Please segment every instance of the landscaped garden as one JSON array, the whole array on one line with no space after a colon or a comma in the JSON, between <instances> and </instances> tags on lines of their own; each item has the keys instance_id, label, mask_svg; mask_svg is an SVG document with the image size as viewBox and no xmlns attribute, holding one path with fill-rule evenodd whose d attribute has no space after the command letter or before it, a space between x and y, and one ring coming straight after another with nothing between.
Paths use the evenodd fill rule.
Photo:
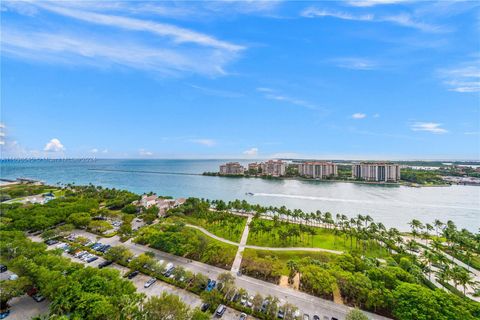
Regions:
<instances>
[{"instance_id":1,"label":"landscaped garden","mask_svg":"<svg viewBox=\"0 0 480 320\"><path fill-rule=\"evenodd\" d=\"M355 252L368 257L373 257L384 258L389 255L388 251L376 241L363 240L360 234L347 233L337 227L327 228L316 227L304 224L283 222L277 219L269 220L258 218L252 220L250 227L250 232L247 244L251 245L267 247L305 247L320 248L345 252Z\"/></svg>"},{"instance_id":2,"label":"landscaped garden","mask_svg":"<svg viewBox=\"0 0 480 320\"><path fill-rule=\"evenodd\" d=\"M232 245L227 244L211 238L200 231L192 228L187 227L181 223L173 224L157 224L140 229L137 236L134 240L136 243L145 244L157 249L180 256L186 257L195 260L226 269L230 269L237 251L237 247Z\"/></svg>"},{"instance_id":3,"label":"landscaped garden","mask_svg":"<svg viewBox=\"0 0 480 320\"><path fill-rule=\"evenodd\" d=\"M235 242L239 243L246 223L246 218L244 217L233 215L229 213L206 210L206 212L195 211L193 214L187 215L176 213L175 214L169 213L169 217L165 219L165 223L184 222L184 223L202 227L213 234L219 237Z\"/></svg>"},{"instance_id":4,"label":"landscaped garden","mask_svg":"<svg viewBox=\"0 0 480 320\"><path fill-rule=\"evenodd\" d=\"M195 198L189 198L183 205L177 208L170 209L167 213L167 217L166 222L178 221L202 227L217 236L234 242L240 242L241 237L246 223L246 218L241 216L234 215L229 212L222 210L211 210L210 205L207 201Z\"/></svg>"}]
</instances>

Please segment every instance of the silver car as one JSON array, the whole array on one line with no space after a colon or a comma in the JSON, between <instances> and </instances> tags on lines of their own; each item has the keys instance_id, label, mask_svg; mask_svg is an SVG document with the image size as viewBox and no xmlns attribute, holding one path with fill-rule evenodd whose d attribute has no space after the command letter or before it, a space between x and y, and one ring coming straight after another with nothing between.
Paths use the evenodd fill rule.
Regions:
<instances>
[{"instance_id":1,"label":"silver car","mask_svg":"<svg viewBox=\"0 0 480 320\"><path fill-rule=\"evenodd\" d=\"M158 280L155 278L151 278L144 284L144 288L148 288L156 282Z\"/></svg>"}]
</instances>

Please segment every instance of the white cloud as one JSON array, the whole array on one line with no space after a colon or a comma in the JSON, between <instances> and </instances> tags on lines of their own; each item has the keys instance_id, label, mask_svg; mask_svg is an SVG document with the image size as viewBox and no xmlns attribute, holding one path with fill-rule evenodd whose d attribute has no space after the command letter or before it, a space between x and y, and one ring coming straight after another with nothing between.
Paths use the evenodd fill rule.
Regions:
<instances>
[{"instance_id":1,"label":"white cloud","mask_svg":"<svg viewBox=\"0 0 480 320\"><path fill-rule=\"evenodd\" d=\"M377 68L377 63L371 60L362 58L348 57L350 58L338 58L331 60L339 67L348 69L359 70L372 70Z\"/></svg>"},{"instance_id":2,"label":"white cloud","mask_svg":"<svg viewBox=\"0 0 480 320\"><path fill-rule=\"evenodd\" d=\"M40 62L74 65L86 65L104 69L110 67L125 67L157 73L163 76L177 76L181 74L200 74L209 76L226 75L225 66L238 57L244 46L220 40L207 34L169 24L75 9L83 5L75 5L70 2L24 2L41 11L48 11L87 23L75 28L68 28L69 24L55 25L54 22L44 27L32 27L28 21L21 28L18 24L2 23L2 35L0 42L2 54L16 58ZM93 32L90 24L96 24L111 28L103 32ZM133 37L131 32L142 32L143 36ZM114 12L115 6L104 6Z\"/></svg>"},{"instance_id":3,"label":"white cloud","mask_svg":"<svg viewBox=\"0 0 480 320\"><path fill-rule=\"evenodd\" d=\"M301 15L308 18L323 17L331 17L340 19L344 20L365 21L373 21L374 17L374 14L358 15L354 15L349 13L338 11L333 11L315 8L316 7L310 7L302 11Z\"/></svg>"},{"instance_id":4,"label":"white cloud","mask_svg":"<svg viewBox=\"0 0 480 320\"><path fill-rule=\"evenodd\" d=\"M191 139L190 141L194 143L209 147L212 147L216 145L217 144L215 140L211 139Z\"/></svg>"},{"instance_id":5,"label":"white cloud","mask_svg":"<svg viewBox=\"0 0 480 320\"><path fill-rule=\"evenodd\" d=\"M366 118L367 115L363 113L355 113L350 116L354 119L362 119Z\"/></svg>"},{"instance_id":6,"label":"white cloud","mask_svg":"<svg viewBox=\"0 0 480 320\"><path fill-rule=\"evenodd\" d=\"M96 148L94 148L90 150L90 153L95 154L99 152L100 151Z\"/></svg>"},{"instance_id":7,"label":"white cloud","mask_svg":"<svg viewBox=\"0 0 480 320\"><path fill-rule=\"evenodd\" d=\"M50 63L86 65L102 68L115 65L158 73L167 76L174 76L180 73L194 73L210 75L222 75L226 73L223 68L234 57L223 52L192 48L188 50L183 50L172 48L166 48L119 40L115 40L111 38L97 39L93 36L91 37L73 34L59 33L28 32L10 29L6 27L0 41L2 48L2 53L19 58Z\"/></svg>"},{"instance_id":8,"label":"white cloud","mask_svg":"<svg viewBox=\"0 0 480 320\"><path fill-rule=\"evenodd\" d=\"M411 123L410 127L412 131L423 131L432 133L437 134L443 134L448 132L449 131L441 127L443 125L439 123L427 122L416 122L412 124Z\"/></svg>"},{"instance_id":9,"label":"white cloud","mask_svg":"<svg viewBox=\"0 0 480 320\"><path fill-rule=\"evenodd\" d=\"M258 148L255 147L244 151L243 154L250 156L254 156L258 155Z\"/></svg>"},{"instance_id":10,"label":"white cloud","mask_svg":"<svg viewBox=\"0 0 480 320\"><path fill-rule=\"evenodd\" d=\"M315 7L310 7L301 12L301 16L308 18L318 18L329 17L343 20L373 22L386 22L419 30L425 32L437 33L438 32L444 32L448 31L446 28L439 26L415 20L411 15L407 14L377 16L373 14L365 14L359 15L345 12L328 10L324 9L319 9Z\"/></svg>"},{"instance_id":11,"label":"white cloud","mask_svg":"<svg viewBox=\"0 0 480 320\"><path fill-rule=\"evenodd\" d=\"M45 145L44 150L46 152L61 152L65 151L65 147L64 146L60 141L59 139L55 138L53 138Z\"/></svg>"},{"instance_id":12,"label":"white cloud","mask_svg":"<svg viewBox=\"0 0 480 320\"><path fill-rule=\"evenodd\" d=\"M472 131L470 132L464 132L465 135L480 135L480 131Z\"/></svg>"},{"instance_id":13,"label":"white cloud","mask_svg":"<svg viewBox=\"0 0 480 320\"><path fill-rule=\"evenodd\" d=\"M380 116L380 114L379 113L375 113L373 116L373 118L379 118Z\"/></svg>"},{"instance_id":14,"label":"white cloud","mask_svg":"<svg viewBox=\"0 0 480 320\"><path fill-rule=\"evenodd\" d=\"M279 93L275 90L274 90L270 88L260 87L256 90L263 93L265 98L272 100L282 101L285 102L304 107L310 109L318 109L316 106L307 101L300 99L295 98Z\"/></svg>"},{"instance_id":15,"label":"white cloud","mask_svg":"<svg viewBox=\"0 0 480 320\"><path fill-rule=\"evenodd\" d=\"M153 154L153 152L148 151L144 149L139 149L139 155L142 156L152 156Z\"/></svg>"},{"instance_id":16,"label":"white cloud","mask_svg":"<svg viewBox=\"0 0 480 320\"><path fill-rule=\"evenodd\" d=\"M103 149L105 150L102 150L103 155L104 154L108 153L108 149Z\"/></svg>"},{"instance_id":17,"label":"white cloud","mask_svg":"<svg viewBox=\"0 0 480 320\"><path fill-rule=\"evenodd\" d=\"M351 6L360 7L370 7L378 5L385 5L402 3L407 1L409 0L354 0L352 1L347 1L347 4Z\"/></svg>"},{"instance_id":18,"label":"white cloud","mask_svg":"<svg viewBox=\"0 0 480 320\"><path fill-rule=\"evenodd\" d=\"M455 67L444 69L439 70L438 73L444 84L449 87L448 91L451 91L463 93L480 92L480 60L468 61L470 62L463 63Z\"/></svg>"},{"instance_id":19,"label":"white cloud","mask_svg":"<svg viewBox=\"0 0 480 320\"><path fill-rule=\"evenodd\" d=\"M61 15L80 20L95 24L110 26L123 29L149 32L161 36L170 37L175 43L194 43L194 44L232 51L238 51L244 49L244 47L219 40L211 36L187 29L164 23L159 23L146 20L137 19L91 12L80 10L73 10L69 8L60 6L45 2L38 2L35 4L42 8Z\"/></svg>"}]
</instances>

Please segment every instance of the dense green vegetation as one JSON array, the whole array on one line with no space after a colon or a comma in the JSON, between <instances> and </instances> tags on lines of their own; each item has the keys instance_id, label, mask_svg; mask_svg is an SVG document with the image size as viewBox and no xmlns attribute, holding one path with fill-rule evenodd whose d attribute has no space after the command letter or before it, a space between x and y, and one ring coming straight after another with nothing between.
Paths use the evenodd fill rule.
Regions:
<instances>
[{"instance_id":1,"label":"dense green vegetation","mask_svg":"<svg viewBox=\"0 0 480 320\"><path fill-rule=\"evenodd\" d=\"M363 255L371 257L383 257L388 256L387 250L376 241L367 241L367 245L363 244L365 237L359 236L360 231L350 234L342 228L332 227L326 228L316 227L302 223L289 223L279 220L278 216L274 216L273 220L268 220L257 218L252 220L250 227L250 233L247 245L252 245L268 247L313 247L340 251L361 252Z\"/></svg>"},{"instance_id":2,"label":"dense green vegetation","mask_svg":"<svg viewBox=\"0 0 480 320\"><path fill-rule=\"evenodd\" d=\"M436 171L428 170L423 170L407 168L403 168L401 171L401 180L409 182L424 185L431 185L446 184L441 177Z\"/></svg>"},{"instance_id":3,"label":"dense green vegetation","mask_svg":"<svg viewBox=\"0 0 480 320\"><path fill-rule=\"evenodd\" d=\"M187 227L180 222L175 224L158 224L143 228L139 232L134 241L141 244L147 244L154 248L180 256L214 265L222 268L229 269L233 262L237 249L237 247L220 242L204 235L201 231Z\"/></svg>"},{"instance_id":4,"label":"dense green vegetation","mask_svg":"<svg viewBox=\"0 0 480 320\"><path fill-rule=\"evenodd\" d=\"M200 226L212 233L220 237L236 242L240 242L241 237L246 223L246 218L244 217L233 215L231 213L223 211L211 211L208 203L194 198L187 199L185 204L177 208L172 209L168 211L167 216L172 218L166 220L166 222L181 221L190 224Z\"/></svg>"},{"instance_id":5,"label":"dense green vegetation","mask_svg":"<svg viewBox=\"0 0 480 320\"><path fill-rule=\"evenodd\" d=\"M0 202L6 201L11 199L23 197L40 194L50 192L56 191L56 189L48 186L28 183L23 184L16 184L4 186L0 187Z\"/></svg>"},{"instance_id":6,"label":"dense green vegetation","mask_svg":"<svg viewBox=\"0 0 480 320\"><path fill-rule=\"evenodd\" d=\"M122 238L135 237L135 241L174 254L229 269L238 248L214 240L197 230L185 226L183 222L199 225L225 238L237 239L245 223L245 218L229 214L227 210L251 212L256 215L251 226L250 243L273 246L314 246L341 250L349 253L335 254L322 252L245 250L241 268L243 273L276 283L281 275L288 276L289 280L300 279L300 290L327 299L332 299L334 292L339 292L344 303L401 320L405 319L475 319L480 317L480 305L464 297L466 289L472 282L471 273L451 262L443 252L448 252L472 266L478 261L480 236L464 230L458 230L452 221L424 224L417 220L411 222L412 231L409 239L393 228L387 229L367 216L359 215L354 218L317 211L310 213L284 208L264 207L237 200L229 202L190 199L181 207L168 211L170 222L146 226L136 232L131 229L131 222L135 215L156 217L156 210L136 210L128 204L140 197L127 191L100 188L92 186L76 187L69 186L62 191L64 195L43 205L21 204L1 204L0 233L0 261L20 276L17 280L0 281L1 296L0 303L3 308L12 297L20 295L35 286L51 303L50 319L153 319L170 315L184 319L202 319L206 316L199 311L186 308L178 299L167 295L146 300L135 289L131 283L120 278L118 272L109 268L100 270L82 266L62 257L57 250L47 251L44 244L32 242L25 237L25 231L41 231L44 239L67 236L74 228L85 228L101 233L112 226L104 218L122 219L124 225L118 231ZM176 269L172 279L162 276L163 267L150 252L134 257L126 248L114 247L106 254L106 258L196 293L201 293L202 299L219 303L227 303L242 311L242 306L230 300L234 282L225 275L224 287L203 294L207 279L204 275L194 275L180 267ZM275 318L279 300L273 297L265 297L270 303L266 313L259 313L264 297L257 295L253 300L253 313L262 319ZM456 295L436 289L428 279L434 277ZM292 313L295 307L288 305L282 307ZM83 249L81 243L73 246ZM374 258L383 257L385 261Z\"/></svg>"},{"instance_id":7,"label":"dense green vegetation","mask_svg":"<svg viewBox=\"0 0 480 320\"><path fill-rule=\"evenodd\" d=\"M394 259L388 258L386 264L381 264L373 259L347 254L339 255L324 253L297 252L293 251L283 252L246 249L242 263L242 272L249 275L269 281L277 281L280 275L288 273L290 280L298 273L300 277L300 289L306 292L332 301L334 288L339 288L344 303L374 312L399 319L454 319L450 316L443 316L440 311L444 309L445 315L452 315L459 309L463 319L474 319L480 315L480 305L437 289L431 290L423 285L425 280L421 268L416 265L412 257L405 255L396 255ZM429 301L420 301L425 305L414 302L417 294L427 295L430 291L431 297ZM430 311L430 303L438 305ZM403 300L410 301L404 304Z\"/></svg>"},{"instance_id":8,"label":"dense green vegetation","mask_svg":"<svg viewBox=\"0 0 480 320\"><path fill-rule=\"evenodd\" d=\"M44 244L34 243L27 239L22 232L14 231L0 231L0 249L2 262L6 264L20 276L17 280L7 280L0 282L1 288L17 286L18 291L9 290L9 295L2 294L2 302L3 306L13 296L20 295L31 288L35 288L51 302L50 313L57 316L65 316L71 319L118 319L129 316L130 311L141 300L142 295L136 293L132 283L120 278L118 270L110 269L102 269L86 268L80 264L71 262L69 259L61 257L59 251L47 251Z\"/></svg>"}]
</instances>

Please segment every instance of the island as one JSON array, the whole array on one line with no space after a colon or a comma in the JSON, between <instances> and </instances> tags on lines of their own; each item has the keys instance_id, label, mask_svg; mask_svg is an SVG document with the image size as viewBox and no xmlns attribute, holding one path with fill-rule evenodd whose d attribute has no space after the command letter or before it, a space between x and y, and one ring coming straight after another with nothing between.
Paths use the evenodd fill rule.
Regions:
<instances>
[{"instance_id":1,"label":"island","mask_svg":"<svg viewBox=\"0 0 480 320\"><path fill-rule=\"evenodd\" d=\"M358 161L349 163L345 161L293 160L288 161L279 159L249 163L245 166L237 162L230 162L220 165L218 172L204 172L202 175L241 178L288 179L299 179L321 181L331 181L412 186L412 187L427 186L448 186L453 184L470 185L480 185L480 163L465 163L459 162L451 163L420 161L405 161L396 163L389 161Z\"/></svg>"}]
</instances>

